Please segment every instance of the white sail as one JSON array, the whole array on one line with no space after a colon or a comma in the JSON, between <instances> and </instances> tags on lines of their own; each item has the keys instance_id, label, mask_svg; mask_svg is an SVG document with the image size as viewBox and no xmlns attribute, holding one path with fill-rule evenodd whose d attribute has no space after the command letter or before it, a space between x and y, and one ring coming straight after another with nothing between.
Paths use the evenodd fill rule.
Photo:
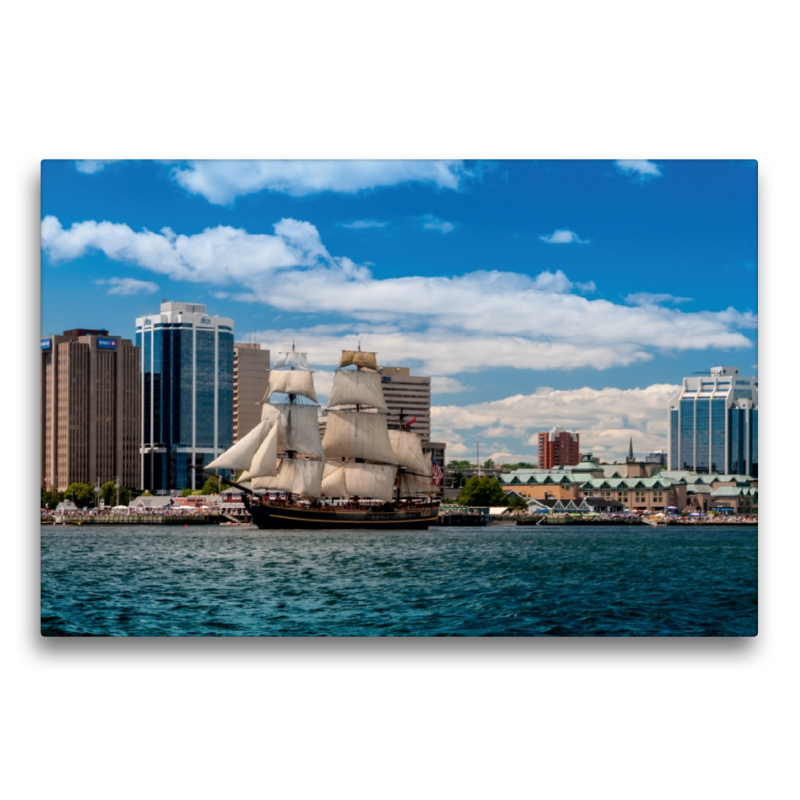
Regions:
<instances>
[{"instance_id":1,"label":"white sail","mask_svg":"<svg viewBox=\"0 0 800 800\"><path fill-rule=\"evenodd\" d=\"M362 405L373 407L384 413L389 413L381 386L381 376L376 372L357 370L337 370L334 374L334 379L327 408L345 404Z\"/></svg>"},{"instance_id":2,"label":"white sail","mask_svg":"<svg viewBox=\"0 0 800 800\"><path fill-rule=\"evenodd\" d=\"M267 407L275 409L279 416L278 421L278 449L285 451L294 451L324 459L325 455L320 437L318 415L318 407L314 405L305 405L285 403L277 403Z\"/></svg>"},{"instance_id":3,"label":"white sail","mask_svg":"<svg viewBox=\"0 0 800 800\"><path fill-rule=\"evenodd\" d=\"M401 472L400 477L400 492L401 496L405 496L417 494L432 494L435 490L435 486L431 478L408 473Z\"/></svg>"},{"instance_id":4,"label":"white sail","mask_svg":"<svg viewBox=\"0 0 800 800\"><path fill-rule=\"evenodd\" d=\"M266 399L274 393L282 393L300 395L318 403L313 381L313 376L310 371L294 370L274 371L270 372L269 385L265 398Z\"/></svg>"},{"instance_id":5,"label":"white sail","mask_svg":"<svg viewBox=\"0 0 800 800\"><path fill-rule=\"evenodd\" d=\"M332 469L326 469L326 475L322 482L322 493L328 497L360 497L377 499L387 502L392 501L395 483L396 467L387 465L348 462Z\"/></svg>"},{"instance_id":6,"label":"white sail","mask_svg":"<svg viewBox=\"0 0 800 800\"><path fill-rule=\"evenodd\" d=\"M308 370L309 368L307 357L307 353L295 352L288 352L284 353L279 353L273 369L280 369L286 367L291 367L302 370Z\"/></svg>"},{"instance_id":7,"label":"white sail","mask_svg":"<svg viewBox=\"0 0 800 800\"><path fill-rule=\"evenodd\" d=\"M259 424L238 442L207 465L206 469L228 469L236 471L249 469L254 456L272 426L272 420L264 419Z\"/></svg>"},{"instance_id":8,"label":"white sail","mask_svg":"<svg viewBox=\"0 0 800 800\"><path fill-rule=\"evenodd\" d=\"M355 351L349 350L344 350L341 357L339 367L344 367L353 365L372 370L377 372L378 368L375 352L362 351L360 350Z\"/></svg>"},{"instance_id":9,"label":"white sail","mask_svg":"<svg viewBox=\"0 0 800 800\"><path fill-rule=\"evenodd\" d=\"M325 454L329 459L342 457L377 461L389 464L397 464L389 440L386 418L385 414L335 410L329 410L324 438L322 444Z\"/></svg>"},{"instance_id":10,"label":"white sail","mask_svg":"<svg viewBox=\"0 0 800 800\"><path fill-rule=\"evenodd\" d=\"M321 485L325 463L321 461L285 458L280 460L276 477L257 477L252 479L252 488L287 492L314 497L320 497L322 493Z\"/></svg>"},{"instance_id":11,"label":"white sail","mask_svg":"<svg viewBox=\"0 0 800 800\"><path fill-rule=\"evenodd\" d=\"M412 432L404 430L389 430L388 433L392 449L398 464L419 475L426 476L431 476L431 461L423 456L420 437Z\"/></svg>"},{"instance_id":12,"label":"white sail","mask_svg":"<svg viewBox=\"0 0 800 800\"><path fill-rule=\"evenodd\" d=\"M277 449L278 425L273 425L254 456L247 474L247 478L273 476L277 476Z\"/></svg>"}]
</instances>

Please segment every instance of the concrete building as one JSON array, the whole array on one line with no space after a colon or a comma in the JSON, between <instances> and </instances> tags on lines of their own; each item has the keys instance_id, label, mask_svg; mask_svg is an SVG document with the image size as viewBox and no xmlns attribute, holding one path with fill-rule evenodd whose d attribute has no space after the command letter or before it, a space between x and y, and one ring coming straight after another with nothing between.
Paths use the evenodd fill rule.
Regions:
<instances>
[{"instance_id":1,"label":"concrete building","mask_svg":"<svg viewBox=\"0 0 800 800\"><path fill-rule=\"evenodd\" d=\"M141 416L141 403L138 349L128 340L109 335L107 330L76 329L41 339L41 478L43 485L61 490L76 482L98 485L113 481L132 488L139 488L139 431Z\"/></svg>"},{"instance_id":2,"label":"concrete building","mask_svg":"<svg viewBox=\"0 0 800 800\"><path fill-rule=\"evenodd\" d=\"M194 469L204 466L233 444L233 319L208 315L205 304L163 302L159 313L136 318L136 342L140 349L142 422L140 430L141 456L140 476L141 486L152 492L166 492L187 487L200 488L206 477Z\"/></svg>"},{"instance_id":3,"label":"concrete building","mask_svg":"<svg viewBox=\"0 0 800 800\"><path fill-rule=\"evenodd\" d=\"M699 473L726 473L758 476L758 378L741 376L737 367L718 366L711 369L708 376L684 378L681 390L669 400L668 409L669 442L668 461L670 470L689 470Z\"/></svg>"},{"instance_id":4,"label":"concrete building","mask_svg":"<svg viewBox=\"0 0 800 800\"><path fill-rule=\"evenodd\" d=\"M423 442L430 441L431 425L431 396L430 377L411 376L409 368L385 366L380 369L383 393L389 412L387 422L390 428L398 428L402 413L404 424L415 418L417 419L407 428L420 436Z\"/></svg>"},{"instance_id":5,"label":"concrete building","mask_svg":"<svg viewBox=\"0 0 800 800\"><path fill-rule=\"evenodd\" d=\"M579 434L558 428L554 428L548 432L539 432L538 437L538 464L540 469L549 469L560 466L568 466L578 464L580 460L579 439Z\"/></svg>"},{"instance_id":6,"label":"concrete building","mask_svg":"<svg viewBox=\"0 0 800 800\"><path fill-rule=\"evenodd\" d=\"M262 348L260 344L254 343L235 342L233 356L233 441L237 442L261 421L261 403L268 388L270 364L270 351Z\"/></svg>"}]
</instances>

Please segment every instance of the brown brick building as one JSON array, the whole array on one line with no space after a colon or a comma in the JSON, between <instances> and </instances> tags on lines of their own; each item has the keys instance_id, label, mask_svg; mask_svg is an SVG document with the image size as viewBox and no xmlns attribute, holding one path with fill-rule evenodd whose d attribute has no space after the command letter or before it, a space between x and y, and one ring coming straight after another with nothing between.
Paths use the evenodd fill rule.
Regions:
<instances>
[{"instance_id":1,"label":"brown brick building","mask_svg":"<svg viewBox=\"0 0 800 800\"><path fill-rule=\"evenodd\" d=\"M538 433L538 468L543 469L551 469L555 467L576 465L580 462L579 441L579 434L553 427L551 431Z\"/></svg>"},{"instance_id":2,"label":"brown brick building","mask_svg":"<svg viewBox=\"0 0 800 800\"><path fill-rule=\"evenodd\" d=\"M101 484L118 479L121 485L139 488L139 435L141 408L138 350L131 341L112 336L105 330L76 329L41 339L41 480L44 485L62 490L74 482Z\"/></svg>"},{"instance_id":3,"label":"brown brick building","mask_svg":"<svg viewBox=\"0 0 800 800\"><path fill-rule=\"evenodd\" d=\"M270 351L262 348L260 344L255 343L235 342L233 358L233 441L237 442L261 421L261 402L269 385Z\"/></svg>"}]
</instances>

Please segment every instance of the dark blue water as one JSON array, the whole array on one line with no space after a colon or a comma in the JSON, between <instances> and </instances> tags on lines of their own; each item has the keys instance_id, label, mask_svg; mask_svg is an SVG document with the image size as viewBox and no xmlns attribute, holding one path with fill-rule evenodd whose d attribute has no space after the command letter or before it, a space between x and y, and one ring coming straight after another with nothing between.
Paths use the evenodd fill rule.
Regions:
<instances>
[{"instance_id":1,"label":"dark blue water","mask_svg":"<svg viewBox=\"0 0 800 800\"><path fill-rule=\"evenodd\" d=\"M650 528L645 527L435 528L428 531L366 532L266 532L251 528L188 527L42 527L41 568L42 635L181 636L751 636L757 635L757 528L729 526Z\"/></svg>"}]
</instances>

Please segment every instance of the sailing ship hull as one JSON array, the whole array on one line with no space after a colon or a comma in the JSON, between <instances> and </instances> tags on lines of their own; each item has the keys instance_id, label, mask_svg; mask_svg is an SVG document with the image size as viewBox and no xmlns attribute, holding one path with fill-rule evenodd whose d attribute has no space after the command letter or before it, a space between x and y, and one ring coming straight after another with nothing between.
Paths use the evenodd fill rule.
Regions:
<instances>
[{"instance_id":1,"label":"sailing ship hull","mask_svg":"<svg viewBox=\"0 0 800 800\"><path fill-rule=\"evenodd\" d=\"M329 507L315 508L265 503L251 504L248 509L254 524L261 529L325 529L329 530L364 529L426 529L437 521L439 511L439 504L421 506L414 508L375 507L374 509L358 509Z\"/></svg>"}]
</instances>

